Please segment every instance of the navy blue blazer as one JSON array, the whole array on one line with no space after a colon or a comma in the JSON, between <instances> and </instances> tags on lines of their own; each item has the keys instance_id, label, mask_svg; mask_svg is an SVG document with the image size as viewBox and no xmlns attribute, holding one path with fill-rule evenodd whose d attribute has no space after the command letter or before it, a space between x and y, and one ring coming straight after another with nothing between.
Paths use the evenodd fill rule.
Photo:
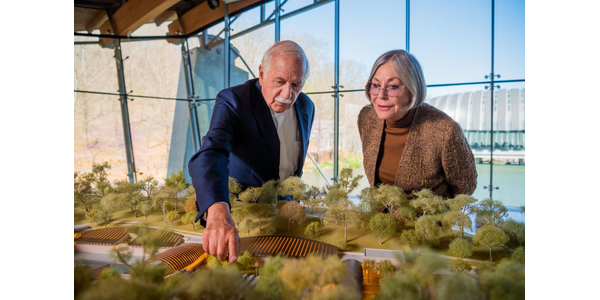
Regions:
<instances>
[{"instance_id":1,"label":"navy blue blazer","mask_svg":"<svg viewBox=\"0 0 600 300\"><path fill-rule=\"evenodd\" d=\"M228 177L232 177L245 187L258 187L270 180L279 178L280 143L270 110L262 95L258 79L252 79L240 85L223 90L217 95L209 130L202 140L201 149L189 160L189 170L197 198L196 203L198 210L197 222L199 218L202 226L206 226L205 221L201 217L210 205L216 202L229 202L228 189ZM310 136L315 111L313 103L306 94L301 92L293 106L296 111L298 119L298 130L301 141L298 168L295 172L294 176L301 176Z\"/></svg>"}]
</instances>

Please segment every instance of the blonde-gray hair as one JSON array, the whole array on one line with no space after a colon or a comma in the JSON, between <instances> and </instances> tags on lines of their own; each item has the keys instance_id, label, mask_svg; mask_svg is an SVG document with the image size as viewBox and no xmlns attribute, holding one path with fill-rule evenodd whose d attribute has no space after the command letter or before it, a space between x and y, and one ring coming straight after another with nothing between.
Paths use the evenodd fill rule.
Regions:
<instances>
[{"instance_id":1,"label":"blonde-gray hair","mask_svg":"<svg viewBox=\"0 0 600 300\"><path fill-rule=\"evenodd\" d=\"M388 62L391 62L394 70L397 74L399 78L413 96L410 104L406 111L419 106L424 102L426 95L426 84L422 69L417 59L411 54L404 50L391 50L380 56L376 61L373 66L368 79L370 83L379 67ZM366 87L365 92L367 99L372 103L368 87Z\"/></svg>"},{"instance_id":2,"label":"blonde-gray hair","mask_svg":"<svg viewBox=\"0 0 600 300\"><path fill-rule=\"evenodd\" d=\"M265 53L262 59L261 64L265 73L269 71L274 54L285 56L290 56L298 58L303 62L304 71L303 78L303 84L305 83L307 78L309 74L309 64L304 52L302 48L298 44L294 42L289 40L285 40L277 43L270 47Z\"/></svg>"}]
</instances>

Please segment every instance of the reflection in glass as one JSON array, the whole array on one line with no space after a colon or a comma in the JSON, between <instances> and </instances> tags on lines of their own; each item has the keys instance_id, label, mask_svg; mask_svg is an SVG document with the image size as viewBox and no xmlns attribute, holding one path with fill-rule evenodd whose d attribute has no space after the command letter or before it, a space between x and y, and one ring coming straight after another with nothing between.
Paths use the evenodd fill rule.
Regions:
<instances>
[{"instance_id":1,"label":"reflection in glass","mask_svg":"<svg viewBox=\"0 0 600 300\"><path fill-rule=\"evenodd\" d=\"M125 152L123 130L120 105L118 96L112 96L93 94L76 93L77 98L74 109L74 170L78 172L91 172L93 164L100 164L108 161L112 168L108 172L108 176L109 180L120 179L127 179L127 163Z\"/></svg>"}]
</instances>

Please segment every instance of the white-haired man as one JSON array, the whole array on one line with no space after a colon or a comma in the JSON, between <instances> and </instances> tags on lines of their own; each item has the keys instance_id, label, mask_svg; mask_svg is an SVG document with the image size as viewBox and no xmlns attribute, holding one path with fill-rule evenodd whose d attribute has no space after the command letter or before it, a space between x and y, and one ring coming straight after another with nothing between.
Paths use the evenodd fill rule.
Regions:
<instances>
[{"instance_id":1,"label":"white-haired man","mask_svg":"<svg viewBox=\"0 0 600 300\"><path fill-rule=\"evenodd\" d=\"M196 191L198 214L197 218L205 228L203 235L203 248L209 254L217 256L219 260L224 261L229 251L228 263L236 262L239 251L239 237L230 213L230 206L228 195L228 177L232 177L245 187L257 187L272 179L284 179L290 176L301 176L314 117L314 105L307 95L301 92L309 73L308 62L301 47L292 41L282 41L272 46L265 54L259 68L259 78L250 80L243 84L223 90L217 95L210 126L199 151L190 159L189 170L193 185Z\"/></svg>"}]
</instances>

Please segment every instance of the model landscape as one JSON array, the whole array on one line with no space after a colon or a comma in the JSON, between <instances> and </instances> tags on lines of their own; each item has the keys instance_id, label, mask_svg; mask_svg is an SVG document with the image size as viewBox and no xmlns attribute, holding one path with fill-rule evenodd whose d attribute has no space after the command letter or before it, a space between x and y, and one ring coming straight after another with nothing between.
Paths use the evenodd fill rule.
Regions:
<instances>
[{"instance_id":1,"label":"model landscape","mask_svg":"<svg viewBox=\"0 0 600 300\"><path fill-rule=\"evenodd\" d=\"M205 255L197 243L189 264L173 267L157 257L167 253L154 232L173 232L182 234L183 245L201 242L203 227L193 221L197 215L195 192L181 171L160 181L151 177L132 183L126 180L108 181L106 172L111 166L107 163L94 165L91 173L74 174L75 223L92 227L75 238L84 238L87 233L104 229L125 227L143 250L142 259L132 260L127 247L115 246L109 252L125 268L107 267L94 276L84 260L75 263L75 298L82 299L127 298L132 299L348 299L372 298L381 299L524 299L525 223L505 219L508 212L501 202L490 199L478 200L465 194L444 200L425 189L408 196L398 187L384 186L355 191L361 176L353 176L351 168L341 170L338 183L321 188L306 185L296 176L279 182L270 180L261 187L244 189L231 177L229 183L231 212L242 242L241 252L237 263L228 265ZM260 251L244 242L245 238L259 236L257 240L273 244ZM393 258L370 257L365 249L392 250ZM334 245L338 253L319 251L324 245ZM360 263L360 278L352 265L352 260ZM474 228L476 233L473 237L465 232ZM357 193L357 200L350 197L351 193Z\"/></svg>"}]
</instances>

